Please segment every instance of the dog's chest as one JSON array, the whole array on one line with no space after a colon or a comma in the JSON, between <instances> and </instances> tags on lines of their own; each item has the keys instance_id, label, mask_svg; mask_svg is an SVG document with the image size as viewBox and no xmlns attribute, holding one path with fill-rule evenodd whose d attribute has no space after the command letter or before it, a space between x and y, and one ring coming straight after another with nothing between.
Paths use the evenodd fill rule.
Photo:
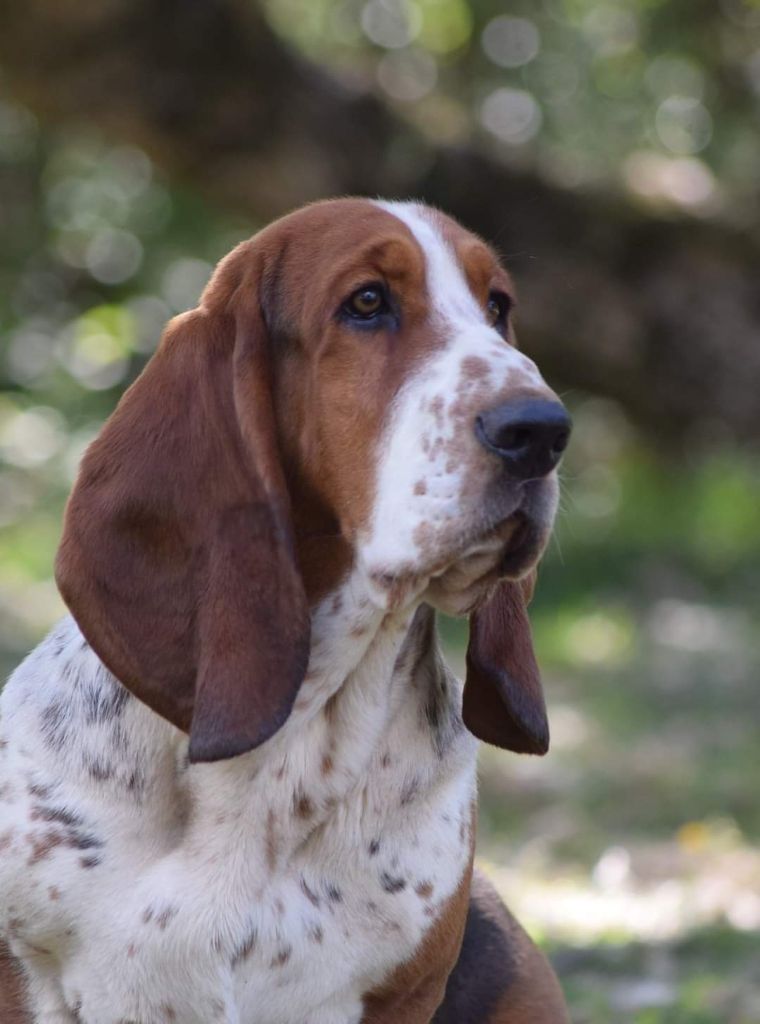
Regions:
<instances>
[{"instance_id":1,"label":"dog's chest","mask_svg":"<svg viewBox=\"0 0 760 1024\"><path fill-rule=\"evenodd\" d=\"M438 660L421 661L419 641L377 646L342 686L340 697L320 707L319 688L333 686L316 663L300 708L268 749L223 764L186 766L182 737L133 699L115 700L113 680L98 668L92 652L76 655L82 640L75 634L66 640L61 658L73 685L62 703L61 688L39 677L51 668L48 657L39 658L11 685L3 706L13 740L3 752L2 780L13 798L0 806L7 841L0 875L14 913L0 922L0 932L11 933L17 952L49 949L70 1006L107 976L106 1004L119 997L129 1006L131 977L139 977L145 1003L170 1007L178 1020L194 1020L200 995L187 985L187 963L195 964L194 982L213 1000L228 998L243 1020L265 1024L350 1024L361 1018L361 998L412 954L459 884L470 860L474 769L473 742L461 728L452 679Z\"/></svg>"}]
</instances>

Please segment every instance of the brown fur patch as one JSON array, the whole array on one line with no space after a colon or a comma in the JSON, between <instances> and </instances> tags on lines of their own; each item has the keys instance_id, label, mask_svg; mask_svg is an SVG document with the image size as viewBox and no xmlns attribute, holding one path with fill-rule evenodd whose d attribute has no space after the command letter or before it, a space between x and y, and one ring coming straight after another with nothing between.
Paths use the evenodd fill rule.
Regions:
<instances>
[{"instance_id":1,"label":"brown fur patch","mask_svg":"<svg viewBox=\"0 0 760 1024\"><path fill-rule=\"evenodd\" d=\"M444 1000L433 1018L433 1024L568 1024L569 1016L555 975L547 961L503 904L495 890L483 876L476 872L473 878L464 939L457 962L449 977Z\"/></svg>"},{"instance_id":2,"label":"brown fur patch","mask_svg":"<svg viewBox=\"0 0 760 1024\"><path fill-rule=\"evenodd\" d=\"M26 1008L25 989L25 984L22 971L18 962L10 953L9 949L4 943L0 942L0 1021L4 1024L32 1024L31 1016Z\"/></svg>"},{"instance_id":3,"label":"brown fur patch","mask_svg":"<svg viewBox=\"0 0 760 1024\"><path fill-rule=\"evenodd\" d=\"M456 959L462 939L469 893L471 868L469 866L458 887L424 937L415 955L397 968L385 982L365 997L362 1024L419 1024L423 1021L428 1021L443 998L447 977Z\"/></svg>"}]
</instances>

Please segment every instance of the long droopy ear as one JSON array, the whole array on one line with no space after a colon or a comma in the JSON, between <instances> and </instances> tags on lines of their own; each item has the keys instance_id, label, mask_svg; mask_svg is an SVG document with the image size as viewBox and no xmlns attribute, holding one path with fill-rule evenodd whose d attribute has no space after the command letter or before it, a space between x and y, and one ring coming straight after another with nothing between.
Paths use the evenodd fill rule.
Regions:
<instances>
[{"instance_id":1,"label":"long droopy ear","mask_svg":"<svg viewBox=\"0 0 760 1024\"><path fill-rule=\"evenodd\" d=\"M213 761L243 753L264 742L286 721L305 672L309 653L309 611L294 552L288 498L278 454L273 412L269 344L259 297L261 270L254 243L244 243L220 265L197 309L174 319L167 329L158 350L86 453L68 507L56 567L57 584L85 637L108 668L136 696L190 736L190 760Z\"/></svg>"},{"instance_id":2,"label":"long droopy ear","mask_svg":"<svg viewBox=\"0 0 760 1024\"><path fill-rule=\"evenodd\" d=\"M470 616L470 636L466 659L467 670L463 702L463 718L468 729L482 741L521 753L545 754L549 745L549 731L544 698L532 642L527 606L535 581L535 572L518 583L506 581L500 583L484 605Z\"/></svg>"}]
</instances>

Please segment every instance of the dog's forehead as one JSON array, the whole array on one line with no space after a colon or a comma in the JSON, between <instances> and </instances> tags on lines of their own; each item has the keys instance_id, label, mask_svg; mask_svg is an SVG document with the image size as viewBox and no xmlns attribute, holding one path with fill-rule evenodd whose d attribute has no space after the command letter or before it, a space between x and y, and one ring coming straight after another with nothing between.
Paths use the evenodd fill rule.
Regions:
<instances>
[{"instance_id":1,"label":"dog's forehead","mask_svg":"<svg viewBox=\"0 0 760 1024\"><path fill-rule=\"evenodd\" d=\"M289 259L298 259L299 251L306 257L316 255L323 261L345 256L372 243L376 238L393 234L411 239L411 232L394 217L372 200L361 198L343 198L320 201L301 208L273 222L259 236L270 249L287 248Z\"/></svg>"},{"instance_id":2,"label":"dog's forehead","mask_svg":"<svg viewBox=\"0 0 760 1024\"><path fill-rule=\"evenodd\" d=\"M511 293L513 289L511 280L500 264L494 251L481 239L441 211L416 202L377 201L377 205L408 227L425 260L428 289L438 311L447 320L467 320L474 314L479 319L481 314L480 301L476 298L496 283L501 289Z\"/></svg>"},{"instance_id":3,"label":"dog's forehead","mask_svg":"<svg viewBox=\"0 0 760 1024\"><path fill-rule=\"evenodd\" d=\"M445 214L420 202L375 200L360 198L347 198L322 201L300 209L275 222L263 233L266 246L273 255L287 253L287 261L296 272L300 269L312 274L319 268L350 262L351 258L367 253L377 243L392 240L407 243L406 253L395 246L393 253L396 258L405 261L416 255L425 267L425 276L431 297L447 295L450 302L457 298L468 306L475 302L471 293L473 285L496 274L503 278L502 286L510 284L494 253L482 240Z\"/></svg>"}]
</instances>

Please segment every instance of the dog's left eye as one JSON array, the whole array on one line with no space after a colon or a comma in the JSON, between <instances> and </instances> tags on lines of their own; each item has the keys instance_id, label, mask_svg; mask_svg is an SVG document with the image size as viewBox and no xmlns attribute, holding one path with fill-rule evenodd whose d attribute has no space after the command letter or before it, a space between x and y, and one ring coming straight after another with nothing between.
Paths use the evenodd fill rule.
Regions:
<instances>
[{"instance_id":1,"label":"dog's left eye","mask_svg":"<svg viewBox=\"0 0 760 1024\"><path fill-rule=\"evenodd\" d=\"M489 325L498 329L503 329L506 325L507 320L511 306L511 301L505 293L498 291L490 291L486 308L486 313Z\"/></svg>"},{"instance_id":2,"label":"dog's left eye","mask_svg":"<svg viewBox=\"0 0 760 1024\"><path fill-rule=\"evenodd\" d=\"M380 285L370 284L357 289L346 301L343 308L349 316L359 320L368 321L373 319L388 309L384 289Z\"/></svg>"}]
</instances>

